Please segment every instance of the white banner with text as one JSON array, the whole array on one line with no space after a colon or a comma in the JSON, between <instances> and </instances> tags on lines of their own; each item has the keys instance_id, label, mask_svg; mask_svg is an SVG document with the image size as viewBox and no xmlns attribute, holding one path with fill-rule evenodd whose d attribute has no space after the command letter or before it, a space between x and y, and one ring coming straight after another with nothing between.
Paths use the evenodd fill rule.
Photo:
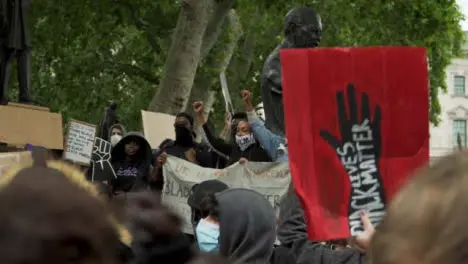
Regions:
<instances>
[{"instance_id":1,"label":"white banner with text","mask_svg":"<svg viewBox=\"0 0 468 264\"><path fill-rule=\"evenodd\" d=\"M189 234L193 234L193 228L191 224L191 210L187 202L192 186L203 181L216 179L225 183L231 188L244 188L254 190L265 196L274 208L278 207L280 200L287 192L291 179L289 165L288 163L278 163L248 162L244 164L236 163L225 169L216 169L204 168L189 162L172 156L168 156L167 161L163 167L164 178L165 182L163 190L163 202L181 216L184 222L183 231Z\"/></svg>"}]
</instances>

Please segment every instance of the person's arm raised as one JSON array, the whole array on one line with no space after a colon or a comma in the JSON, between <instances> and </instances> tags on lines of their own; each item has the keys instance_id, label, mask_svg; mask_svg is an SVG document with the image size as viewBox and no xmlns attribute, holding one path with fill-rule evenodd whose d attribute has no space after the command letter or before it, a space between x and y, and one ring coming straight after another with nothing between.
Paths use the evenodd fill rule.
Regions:
<instances>
[{"instance_id":1,"label":"person's arm raised","mask_svg":"<svg viewBox=\"0 0 468 264\"><path fill-rule=\"evenodd\" d=\"M196 114L196 119L198 123L198 124L202 125L203 130L205 134L206 138L213 148L214 148L220 152L228 156L231 154L232 148L231 144L227 143L223 140L219 138L212 134L206 123L206 120L204 116L204 107L203 102L198 101L193 104L194 110Z\"/></svg>"},{"instance_id":2,"label":"person's arm raised","mask_svg":"<svg viewBox=\"0 0 468 264\"><path fill-rule=\"evenodd\" d=\"M225 118L225 125L219 136L222 139L226 141L228 141L230 136L231 122L231 114L227 112Z\"/></svg>"},{"instance_id":3,"label":"person's arm raised","mask_svg":"<svg viewBox=\"0 0 468 264\"><path fill-rule=\"evenodd\" d=\"M243 100L248 117L251 128L256 138L263 147L273 161L277 161L278 157L278 149L284 141L283 137L275 134L266 128L265 124L260 120L254 110L254 108L251 102L251 93L247 90L243 90L241 93L242 100Z\"/></svg>"}]
</instances>

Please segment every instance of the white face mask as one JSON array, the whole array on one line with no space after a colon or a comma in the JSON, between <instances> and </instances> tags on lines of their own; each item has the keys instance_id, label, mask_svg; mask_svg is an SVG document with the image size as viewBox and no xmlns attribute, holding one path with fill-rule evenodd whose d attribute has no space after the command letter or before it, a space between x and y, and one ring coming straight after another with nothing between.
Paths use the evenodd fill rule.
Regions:
<instances>
[{"instance_id":1,"label":"white face mask","mask_svg":"<svg viewBox=\"0 0 468 264\"><path fill-rule=\"evenodd\" d=\"M254 137L253 134L248 134L250 135L240 136L236 135L236 142L239 147L241 150L242 151L246 150L247 148L256 142Z\"/></svg>"},{"instance_id":2,"label":"white face mask","mask_svg":"<svg viewBox=\"0 0 468 264\"><path fill-rule=\"evenodd\" d=\"M110 142L113 148L122 138L122 136L115 134L116 135L112 135L110 139Z\"/></svg>"}]
</instances>

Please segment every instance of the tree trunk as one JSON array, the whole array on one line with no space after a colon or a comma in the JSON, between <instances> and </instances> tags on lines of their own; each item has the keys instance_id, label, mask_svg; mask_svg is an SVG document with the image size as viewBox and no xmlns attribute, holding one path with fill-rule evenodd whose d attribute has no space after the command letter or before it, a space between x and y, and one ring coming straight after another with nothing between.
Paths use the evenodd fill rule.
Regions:
<instances>
[{"instance_id":1,"label":"tree trunk","mask_svg":"<svg viewBox=\"0 0 468 264\"><path fill-rule=\"evenodd\" d=\"M214 5L213 11L208 23L203 40L203 43L201 49L201 57L200 55L201 60L205 59L212 49L217 41L219 37L222 32L222 28L225 23L224 22L226 17L236 1L237 0L226 0Z\"/></svg>"},{"instance_id":2,"label":"tree trunk","mask_svg":"<svg viewBox=\"0 0 468 264\"><path fill-rule=\"evenodd\" d=\"M148 110L161 113L175 114L185 108L191 91L199 61L203 37L207 27L209 12L212 2L209 0L182 0L182 11L180 12L171 47L168 53L164 68L164 72L159 89L154 96L149 106Z\"/></svg>"},{"instance_id":3,"label":"tree trunk","mask_svg":"<svg viewBox=\"0 0 468 264\"><path fill-rule=\"evenodd\" d=\"M219 38L207 59L206 66L197 73L191 95L189 101L191 103L197 101L203 101L205 105L205 116L208 117L215 99L216 90L212 88L215 83L219 82L219 74L227 69L239 39L242 34L242 30L240 25L239 18L235 10L232 10L228 13L226 22L223 28L223 33ZM192 113L192 109L189 104L186 111Z\"/></svg>"}]
</instances>

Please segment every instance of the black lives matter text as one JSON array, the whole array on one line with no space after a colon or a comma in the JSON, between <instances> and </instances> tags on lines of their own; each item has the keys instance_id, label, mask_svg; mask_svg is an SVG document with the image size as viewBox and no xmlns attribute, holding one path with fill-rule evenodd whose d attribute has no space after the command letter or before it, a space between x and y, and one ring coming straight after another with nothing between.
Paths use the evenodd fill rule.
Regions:
<instances>
[{"instance_id":1,"label":"black lives matter text","mask_svg":"<svg viewBox=\"0 0 468 264\"><path fill-rule=\"evenodd\" d=\"M351 235L356 235L363 230L360 218L360 211L365 210L368 214L371 221L374 225L380 221L385 212L383 189L378 169L377 158L375 155L375 149L372 130L370 126L370 121L366 118L362 124L357 124L352 126L352 140L345 142L342 147L336 150L342 163L346 170L350 180L352 188L350 197L349 216L349 223Z\"/></svg>"}]
</instances>

